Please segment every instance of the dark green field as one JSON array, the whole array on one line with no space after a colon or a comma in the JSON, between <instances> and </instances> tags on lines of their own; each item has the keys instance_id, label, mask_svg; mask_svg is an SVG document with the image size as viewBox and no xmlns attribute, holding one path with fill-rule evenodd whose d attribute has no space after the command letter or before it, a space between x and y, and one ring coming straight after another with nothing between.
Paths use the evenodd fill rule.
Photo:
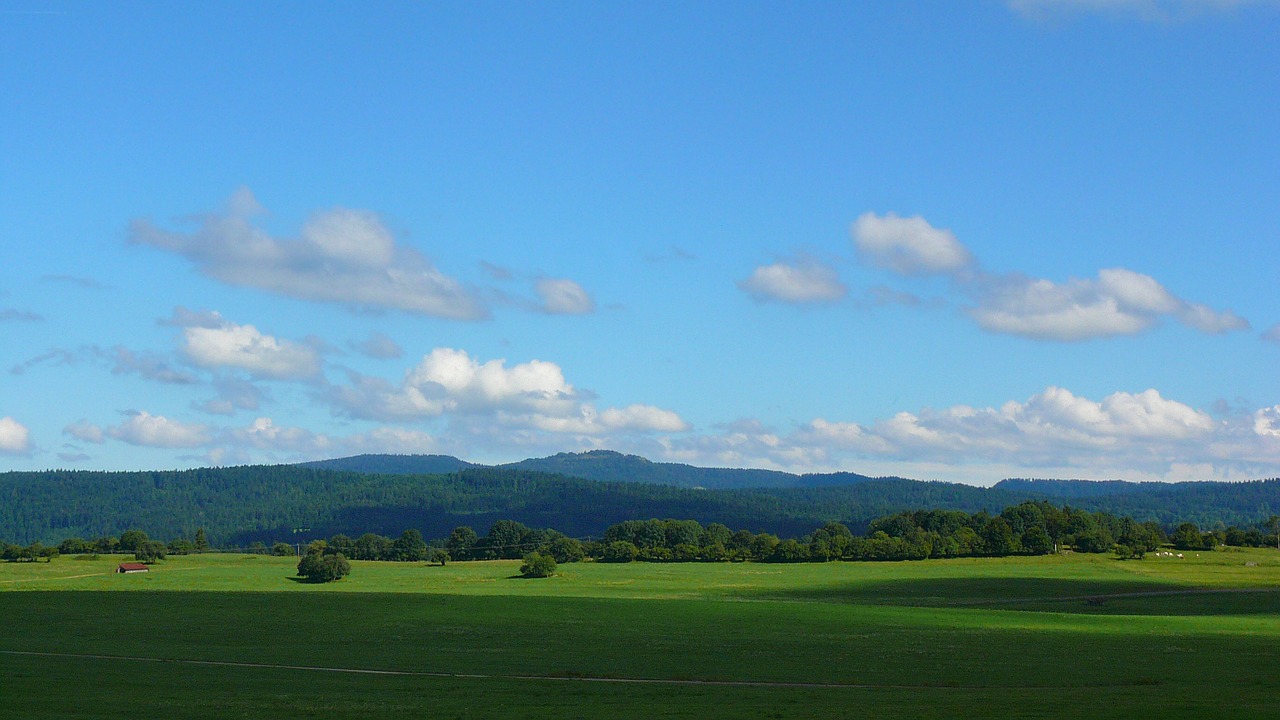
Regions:
<instances>
[{"instance_id":1,"label":"dark green field","mask_svg":"<svg viewBox=\"0 0 1280 720\"><path fill-rule=\"evenodd\" d=\"M112 576L113 560L0 565L0 715L17 718L275 717L642 717L1274 717L1280 635L1280 552L1257 550L1122 562L1107 557L1079 556L895 563L613 565L586 563L562 566L563 575L545 580L513 579L518 562L459 563L443 568L410 564L356 563L349 579L322 587L293 582L291 560L213 554L170 559L148 575Z\"/></svg>"}]
</instances>

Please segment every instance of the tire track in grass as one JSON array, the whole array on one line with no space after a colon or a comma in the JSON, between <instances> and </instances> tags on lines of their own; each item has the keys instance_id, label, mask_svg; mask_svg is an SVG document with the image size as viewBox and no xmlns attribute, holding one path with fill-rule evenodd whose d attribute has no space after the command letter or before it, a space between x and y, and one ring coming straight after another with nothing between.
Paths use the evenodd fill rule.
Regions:
<instances>
[{"instance_id":1,"label":"tire track in grass","mask_svg":"<svg viewBox=\"0 0 1280 720\"><path fill-rule=\"evenodd\" d=\"M1102 683L1077 685L958 685L838 683L813 682L692 679L676 679L563 675L458 673L283 664L95 654L8 650L0 650L0 655L69 659L163 663L196 666L298 671L361 675L477 680L527 681L536 682L573 682L632 685L747 687L754 688L855 690L932 690L955 691L993 690L1051 690L1116 687L1131 687L1132 683Z\"/></svg>"}]
</instances>

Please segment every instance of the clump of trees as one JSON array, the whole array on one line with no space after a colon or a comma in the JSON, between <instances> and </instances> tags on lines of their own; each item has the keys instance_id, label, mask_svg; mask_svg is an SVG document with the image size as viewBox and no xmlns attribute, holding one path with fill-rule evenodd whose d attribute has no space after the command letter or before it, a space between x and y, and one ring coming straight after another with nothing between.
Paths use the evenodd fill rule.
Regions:
<instances>
[{"instance_id":1,"label":"clump of trees","mask_svg":"<svg viewBox=\"0 0 1280 720\"><path fill-rule=\"evenodd\" d=\"M302 559L298 562L297 573L308 583L324 583L336 581L349 574L351 570L350 564L346 557L340 553L326 553L326 548L323 541L318 541L310 546Z\"/></svg>"},{"instance_id":2,"label":"clump of trees","mask_svg":"<svg viewBox=\"0 0 1280 720\"><path fill-rule=\"evenodd\" d=\"M528 578L544 578L553 576L557 569L557 561L550 555L535 551L526 555L520 568L521 576Z\"/></svg>"},{"instance_id":3,"label":"clump of trees","mask_svg":"<svg viewBox=\"0 0 1280 720\"><path fill-rule=\"evenodd\" d=\"M25 546L7 543L0 543L0 560L11 562L34 562L38 560L49 562L60 555L58 547L46 546L39 542L35 542Z\"/></svg>"}]
</instances>

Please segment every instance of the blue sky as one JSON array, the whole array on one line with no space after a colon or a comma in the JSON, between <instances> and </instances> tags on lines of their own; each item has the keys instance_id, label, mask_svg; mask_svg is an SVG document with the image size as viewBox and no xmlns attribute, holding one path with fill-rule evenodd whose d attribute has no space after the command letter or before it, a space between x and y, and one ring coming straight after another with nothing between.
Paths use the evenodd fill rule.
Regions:
<instances>
[{"instance_id":1,"label":"blue sky","mask_svg":"<svg viewBox=\"0 0 1280 720\"><path fill-rule=\"evenodd\" d=\"M296 3L208 5L0 2L0 469L140 469L303 460L368 452L445 453L484 463L600 447L691 464L890 474L988 484L1007 476L1236 480L1280 476L1280 311L1273 288L1280 269L1280 4L1263 0L1023 0L953 3L386 3L371 8Z\"/></svg>"}]
</instances>

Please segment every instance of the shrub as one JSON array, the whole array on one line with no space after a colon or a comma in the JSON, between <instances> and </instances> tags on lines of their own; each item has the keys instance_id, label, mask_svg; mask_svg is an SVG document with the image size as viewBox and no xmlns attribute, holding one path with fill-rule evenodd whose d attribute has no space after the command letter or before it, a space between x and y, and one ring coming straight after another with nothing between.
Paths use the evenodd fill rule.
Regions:
<instances>
[{"instance_id":1,"label":"shrub","mask_svg":"<svg viewBox=\"0 0 1280 720\"><path fill-rule=\"evenodd\" d=\"M541 578L553 576L557 568L555 558L550 555L537 552L531 552L524 557L524 561L520 568L521 575L528 578Z\"/></svg>"},{"instance_id":2,"label":"shrub","mask_svg":"<svg viewBox=\"0 0 1280 720\"><path fill-rule=\"evenodd\" d=\"M332 554L326 555L310 551L298 564L298 575L305 578L306 582L315 583L325 583L338 580L350 573L350 564L346 557L340 554Z\"/></svg>"}]
</instances>

